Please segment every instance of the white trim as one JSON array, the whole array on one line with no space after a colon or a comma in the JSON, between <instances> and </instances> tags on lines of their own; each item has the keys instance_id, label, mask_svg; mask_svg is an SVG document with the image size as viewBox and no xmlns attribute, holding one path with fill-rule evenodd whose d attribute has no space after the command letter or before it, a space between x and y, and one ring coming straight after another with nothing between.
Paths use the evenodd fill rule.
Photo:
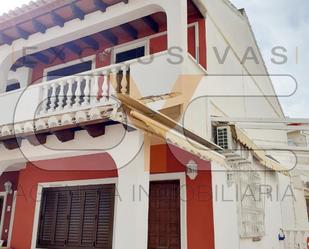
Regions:
<instances>
[{"instance_id":1,"label":"white trim","mask_svg":"<svg viewBox=\"0 0 309 249\"><path fill-rule=\"evenodd\" d=\"M32 234L31 249L38 249L36 246L38 229L39 223L39 219L41 204L40 198L42 194L43 189L46 188L53 188L67 186L67 187L74 186L96 185L109 184L115 184L117 190L117 178L104 178L102 179L80 180L66 181L52 182L38 183L38 186L36 198L35 212L34 216L33 229ZM115 235L113 232L113 238ZM114 242L114 238L113 239Z\"/></svg>"},{"instance_id":2,"label":"white trim","mask_svg":"<svg viewBox=\"0 0 309 249\"><path fill-rule=\"evenodd\" d=\"M199 24L198 22L195 22L188 24L188 29L194 27L195 35L195 57L197 58L195 58L189 53L194 60L199 66L200 64L200 57L199 50L200 46L199 39Z\"/></svg>"},{"instance_id":3,"label":"white trim","mask_svg":"<svg viewBox=\"0 0 309 249\"><path fill-rule=\"evenodd\" d=\"M111 64L116 64L116 55L119 53L134 49L136 48L143 47L145 48L145 52L144 56L145 56L149 55L150 39L152 38L146 37L148 38L135 40L127 43L122 44L112 47Z\"/></svg>"},{"instance_id":4,"label":"white trim","mask_svg":"<svg viewBox=\"0 0 309 249\"><path fill-rule=\"evenodd\" d=\"M15 215L16 203L17 191L14 191L13 198L12 206L11 211L10 222L8 238L7 247L9 248L11 244L12 233L13 229L14 219Z\"/></svg>"},{"instance_id":5,"label":"white trim","mask_svg":"<svg viewBox=\"0 0 309 249\"><path fill-rule=\"evenodd\" d=\"M186 176L185 172L181 172L179 173L175 173L155 174L151 174L150 177L150 182L157 181L180 180L180 191L181 199L180 197L181 203L181 207L180 205L181 211L181 249L187 249L187 195L186 180Z\"/></svg>"},{"instance_id":6,"label":"white trim","mask_svg":"<svg viewBox=\"0 0 309 249\"><path fill-rule=\"evenodd\" d=\"M0 230L0 236L2 240L3 227L4 225L4 220L7 207L6 208L7 200L7 193L5 192L0 192L0 197L3 197L3 206L1 215Z\"/></svg>"},{"instance_id":7,"label":"white trim","mask_svg":"<svg viewBox=\"0 0 309 249\"><path fill-rule=\"evenodd\" d=\"M92 61L92 65L91 70L95 69L96 67L96 54L91 55L86 57L83 57L64 63L49 67L45 68L43 72L43 76L42 81L43 82L47 81L47 75L49 72L64 68L75 65L85 62L90 61Z\"/></svg>"}]
</instances>

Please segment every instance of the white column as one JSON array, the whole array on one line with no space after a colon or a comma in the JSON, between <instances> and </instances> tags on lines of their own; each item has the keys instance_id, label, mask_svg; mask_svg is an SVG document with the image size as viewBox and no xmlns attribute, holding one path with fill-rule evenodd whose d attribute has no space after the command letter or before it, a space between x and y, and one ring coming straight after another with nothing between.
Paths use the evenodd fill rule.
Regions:
<instances>
[{"instance_id":1,"label":"white column","mask_svg":"<svg viewBox=\"0 0 309 249\"><path fill-rule=\"evenodd\" d=\"M236 190L235 183L231 186L227 185L227 180L226 169L221 165L216 162L212 161L211 163L212 179L213 203L214 226L215 242L215 248L222 249L239 248L239 231L237 211Z\"/></svg>"},{"instance_id":2,"label":"white column","mask_svg":"<svg viewBox=\"0 0 309 249\"><path fill-rule=\"evenodd\" d=\"M116 195L115 221L114 238L114 248L117 249L130 248L139 249L143 249L147 248L148 230L148 195L143 191L149 192L149 173L148 169L149 165L149 155L150 147L147 139L145 139L142 148L131 162L127 165L118 169L118 182L117 186L118 194L118 198ZM144 139L144 135L141 132L138 139ZM143 189L140 192L139 189Z\"/></svg>"},{"instance_id":3,"label":"white column","mask_svg":"<svg viewBox=\"0 0 309 249\"><path fill-rule=\"evenodd\" d=\"M185 0L178 0L176 5L175 0L169 0L167 1L165 0L165 9L167 17L167 21L168 43L168 48L177 47L177 48L181 48L184 53L187 53L188 48L187 35L188 31L187 30L187 1ZM174 54L175 53L179 54L179 50L172 50Z\"/></svg>"}]
</instances>

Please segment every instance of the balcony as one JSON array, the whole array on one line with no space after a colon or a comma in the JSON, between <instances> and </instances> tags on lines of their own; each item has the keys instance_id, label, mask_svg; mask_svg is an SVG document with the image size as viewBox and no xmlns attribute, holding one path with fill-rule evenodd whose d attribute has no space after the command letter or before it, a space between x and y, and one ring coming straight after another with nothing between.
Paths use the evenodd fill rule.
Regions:
<instances>
[{"instance_id":1,"label":"balcony","mask_svg":"<svg viewBox=\"0 0 309 249\"><path fill-rule=\"evenodd\" d=\"M117 98L118 94L127 95L134 99L139 100L152 109L170 111L173 107L179 114L183 103L190 101L188 97L201 78L187 76L194 74L205 74L205 69L199 65L206 66L205 19L191 0L183 1L182 5L175 7L172 1L161 1L161 8L148 2L136 3L131 3L115 0L113 6L108 7L106 11L98 12L94 5L92 12L86 12L86 5L78 5L85 14L82 19L69 9L74 10L74 5L63 6L58 9L58 13L66 25L51 26L52 20L48 18L50 12L44 13L45 18L40 19L41 24L46 26L47 30L37 30L37 21L28 20L23 23L23 29L29 32L29 36L18 39L20 34L10 33L12 28L8 27L6 31L14 44L14 50L0 45L0 53L4 59L0 63L0 79L2 91L9 86L16 80L20 89L0 94L0 105L7 107L0 117L0 141L8 141L6 148L17 148L17 140L40 133L54 134L54 129L84 128L80 123L87 122L93 124L94 120L108 119L115 114L121 103ZM67 69L73 65L81 64L86 60L91 60L91 65L85 69L61 75L55 80L48 76L48 72ZM132 50L143 48L143 54L119 59L117 55L128 52ZM33 49L22 54L24 46ZM170 50L174 48L180 48L181 52L177 50ZM101 55L106 55L105 59L101 59ZM188 9L184 8L187 1ZM102 115L108 111L108 116ZM9 146L10 141L15 146ZM176 28L176 24L183 23ZM84 0L79 1L85 4Z\"/></svg>"},{"instance_id":2,"label":"balcony","mask_svg":"<svg viewBox=\"0 0 309 249\"><path fill-rule=\"evenodd\" d=\"M117 94L126 94L136 99L143 99L148 96L158 96L178 92L171 97L172 101L162 99L159 105L154 105L154 102L148 103L147 106L158 109L175 106L183 104L183 95L185 87L191 82L187 79L183 80L183 75L190 74L200 74L205 72L203 70L189 53L186 55L182 63L174 64L169 62L174 58L166 51L151 56L152 63L147 64L140 62L149 60L149 56L84 72L73 76L65 77L37 84L11 92L0 95L0 105L5 106L6 110L0 117L0 126L1 136L9 136L60 125L68 125L73 120L78 123L79 119L76 115L81 113L80 111L98 108L113 109L118 108L120 104L117 98ZM83 116L79 121L84 121L97 118L97 113L93 113L94 117L87 117ZM47 121L47 127L41 126L37 123L38 119ZM54 118L56 115L60 120Z\"/></svg>"}]
</instances>

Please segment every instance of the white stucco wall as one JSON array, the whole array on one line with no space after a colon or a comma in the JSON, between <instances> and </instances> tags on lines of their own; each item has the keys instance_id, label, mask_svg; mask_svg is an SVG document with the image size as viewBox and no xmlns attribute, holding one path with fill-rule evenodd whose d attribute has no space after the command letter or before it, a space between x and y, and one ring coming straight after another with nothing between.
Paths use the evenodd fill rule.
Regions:
<instances>
[{"instance_id":1,"label":"white stucco wall","mask_svg":"<svg viewBox=\"0 0 309 249\"><path fill-rule=\"evenodd\" d=\"M237 204L235 200L235 192L236 190L235 185L228 187L227 182L226 169L223 167L215 163L212 163L212 177L213 199L214 224L215 242L215 249L235 249L239 248L239 238L238 225L237 208Z\"/></svg>"},{"instance_id":2,"label":"white stucco wall","mask_svg":"<svg viewBox=\"0 0 309 249\"><path fill-rule=\"evenodd\" d=\"M267 72L250 28L245 17L224 1L204 0L207 9L206 26L207 48L207 75L203 77L195 93L195 97L205 96L204 101L207 107L208 113L200 119L202 123L210 123L210 115L239 118L275 118L284 117L270 80L267 76ZM273 189L273 200L268 199L265 203L265 234L261 241L255 242L250 239L241 239L239 235L235 235L235 231L238 226L235 222L235 206L231 203L221 203L215 202L215 214L216 248L266 249L278 248L278 238L279 228L294 225L297 219L303 219L295 217L295 211L303 218L304 204L303 194L296 190L297 202L292 201L291 198L281 200L289 183L289 177L281 176L268 172L263 174L263 182ZM260 130L254 129L246 129L247 134L258 144L262 147L272 145L287 144L287 136L285 131L264 129ZM241 60L248 47L252 48L261 63L257 64L252 60L248 60L242 65ZM227 181L224 173L213 172L213 185L220 184ZM224 63L219 62L215 52L214 46L221 57L229 46L230 48ZM206 125L202 128L202 124L190 124L203 135L210 129L205 130ZM276 151L268 150L268 154L276 155ZM261 76L248 76L248 72L253 75L257 74ZM200 113L205 114L205 106ZM270 98L263 97L264 95L273 96ZM231 223L223 222L227 218ZM234 225L233 233L230 227ZM283 162L289 161L286 158Z\"/></svg>"}]
</instances>

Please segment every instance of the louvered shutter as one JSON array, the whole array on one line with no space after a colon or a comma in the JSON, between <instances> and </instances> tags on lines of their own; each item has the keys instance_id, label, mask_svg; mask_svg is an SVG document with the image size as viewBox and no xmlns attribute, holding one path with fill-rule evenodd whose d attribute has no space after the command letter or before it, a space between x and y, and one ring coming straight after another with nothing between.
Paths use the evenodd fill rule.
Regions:
<instances>
[{"instance_id":1,"label":"louvered shutter","mask_svg":"<svg viewBox=\"0 0 309 249\"><path fill-rule=\"evenodd\" d=\"M41 206L42 206L41 213L39 229L38 244L43 245L47 245L52 243L52 234L54 230L53 225L55 209L56 198L56 194L52 192L43 191L43 196Z\"/></svg>"},{"instance_id":2,"label":"louvered shutter","mask_svg":"<svg viewBox=\"0 0 309 249\"><path fill-rule=\"evenodd\" d=\"M97 227L96 230L95 239L96 247L100 248L104 248L108 249L112 248L113 228L114 207L115 195L115 187L112 185L108 186L106 186L100 191L99 191L98 214L96 223Z\"/></svg>"},{"instance_id":3,"label":"louvered shutter","mask_svg":"<svg viewBox=\"0 0 309 249\"><path fill-rule=\"evenodd\" d=\"M80 230L81 224L81 219L83 211L82 207L83 199L83 192L78 189L73 189L70 191L71 205L69 214L68 227L68 231L67 246L72 247L76 247L80 245L80 238L81 228Z\"/></svg>"},{"instance_id":4,"label":"louvered shutter","mask_svg":"<svg viewBox=\"0 0 309 249\"><path fill-rule=\"evenodd\" d=\"M43 193L40 223L38 237L38 247L51 248L93 248L112 249L113 228L115 186L111 184L110 185L88 186L65 188L53 188L45 189Z\"/></svg>"}]
</instances>

